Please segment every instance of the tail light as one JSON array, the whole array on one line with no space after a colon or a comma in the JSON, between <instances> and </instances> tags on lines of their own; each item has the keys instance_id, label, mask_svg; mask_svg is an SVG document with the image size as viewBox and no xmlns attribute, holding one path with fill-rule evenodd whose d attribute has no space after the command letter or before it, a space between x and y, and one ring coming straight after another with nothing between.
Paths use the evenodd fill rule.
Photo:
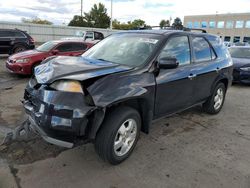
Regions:
<instances>
[{"instance_id":1,"label":"tail light","mask_svg":"<svg viewBox=\"0 0 250 188\"><path fill-rule=\"evenodd\" d=\"M36 41L32 38L30 38L30 42L33 43Z\"/></svg>"}]
</instances>

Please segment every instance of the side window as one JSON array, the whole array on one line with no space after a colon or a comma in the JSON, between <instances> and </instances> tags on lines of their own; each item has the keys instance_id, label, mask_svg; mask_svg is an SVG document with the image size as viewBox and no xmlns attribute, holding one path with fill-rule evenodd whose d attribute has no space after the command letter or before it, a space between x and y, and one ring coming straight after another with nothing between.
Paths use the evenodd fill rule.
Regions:
<instances>
[{"instance_id":1,"label":"side window","mask_svg":"<svg viewBox=\"0 0 250 188\"><path fill-rule=\"evenodd\" d=\"M94 39L93 32L87 32L85 38L86 39Z\"/></svg>"},{"instance_id":2,"label":"side window","mask_svg":"<svg viewBox=\"0 0 250 188\"><path fill-rule=\"evenodd\" d=\"M59 45L56 49L60 52L67 52L72 51L72 44L70 43L66 43Z\"/></svg>"},{"instance_id":3,"label":"side window","mask_svg":"<svg viewBox=\"0 0 250 188\"><path fill-rule=\"evenodd\" d=\"M71 51L81 51L86 50L87 46L86 44L82 43L72 43L72 46Z\"/></svg>"},{"instance_id":4,"label":"side window","mask_svg":"<svg viewBox=\"0 0 250 188\"><path fill-rule=\"evenodd\" d=\"M14 37L14 33L11 31L7 30L3 30L1 31L0 32L0 37Z\"/></svg>"},{"instance_id":5,"label":"side window","mask_svg":"<svg viewBox=\"0 0 250 188\"><path fill-rule=\"evenodd\" d=\"M17 31L13 31L14 36L20 38L25 38L25 35L22 33Z\"/></svg>"},{"instance_id":6,"label":"side window","mask_svg":"<svg viewBox=\"0 0 250 188\"><path fill-rule=\"evenodd\" d=\"M207 41L202 37L196 37L192 39L193 48L194 54L194 58L195 62L197 62L210 61L212 57L211 51L213 50L211 49L210 48L210 47ZM215 56L214 52L213 55L214 56Z\"/></svg>"},{"instance_id":7,"label":"side window","mask_svg":"<svg viewBox=\"0 0 250 188\"><path fill-rule=\"evenodd\" d=\"M102 34L100 33L95 32L94 34L95 36L95 40L102 40L104 38Z\"/></svg>"},{"instance_id":8,"label":"side window","mask_svg":"<svg viewBox=\"0 0 250 188\"><path fill-rule=\"evenodd\" d=\"M175 36L177 37L170 38L160 54L158 58L162 58L173 57L177 59L180 65L189 64L190 64L190 50L189 41L187 36Z\"/></svg>"}]
</instances>

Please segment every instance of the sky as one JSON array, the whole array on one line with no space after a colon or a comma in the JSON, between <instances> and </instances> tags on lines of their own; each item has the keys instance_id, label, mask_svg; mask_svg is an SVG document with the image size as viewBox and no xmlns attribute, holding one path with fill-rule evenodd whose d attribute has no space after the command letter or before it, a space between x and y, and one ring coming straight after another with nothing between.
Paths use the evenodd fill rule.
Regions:
<instances>
[{"instance_id":1,"label":"sky","mask_svg":"<svg viewBox=\"0 0 250 188\"><path fill-rule=\"evenodd\" d=\"M152 26L159 25L159 22L163 19L167 19L179 17L183 20L185 15L193 15L223 13L231 13L250 12L250 0L239 0L235 1L231 0L210 0L206 1L198 0L113 0L113 18L123 22L131 21L135 19L141 19L145 20L147 24ZM52 22L56 25L68 24L74 15L80 15L80 4L81 0L0 0L0 21L7 21L20 22L22 18L31 18L38 17L42 19L46 19ZM110 16L111 0L83 0L83 12L89 12L93 5L100 2L104 4Z\"/></svg>"}]
</instances>

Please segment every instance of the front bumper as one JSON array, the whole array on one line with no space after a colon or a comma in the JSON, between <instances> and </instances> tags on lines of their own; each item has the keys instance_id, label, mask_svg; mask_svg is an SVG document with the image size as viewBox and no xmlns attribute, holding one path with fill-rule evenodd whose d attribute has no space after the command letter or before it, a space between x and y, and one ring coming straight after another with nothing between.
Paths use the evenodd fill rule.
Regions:
<instances>
[{"instance_id":1,"label":"front bumper","mask_svg":"<svg viewBox=\"0 0 250 188\"><path fill-rule=\"evenodd\" d=\"M239 69L234 69L233 74L233 82L237 82L245 84L250 84L250 72L248 71L243 71Z\"/></svg>"},{"instance_id":2,"label":"front bumper","mask_svg":"<svg viewBox=\"0 0 250 188\"><path fill-rule=\"evenodd\" d=\"M40 128L32 118L32 117L29 116L30 128L36 133L40 135L43 139L49 143L63 147L70 148L71 148L75 145L74 144L73 142L69 142L61 140L54 138L51 137L46 134L43 130L43 129Z\"/></svg>"},{"instance_id":3,"label":"front bumper","mask_svg":"<svg viewBox=\"0 0 250 188\"><path fill-rule=\"evenodd\" d=\"M38 132L47 142L57 145L70 148L75 144L80 137L84 137L86 134L86 129L89 122L88 117L95 108L96 107L87 105L84 99L84 95L80 93L76 93L57 91L48 89L47 86L36 84L36 83L32 85L31 81L35 82L33 78L26 88L25 92L23 105L32 125L32 128Z\"/></svg>"},{"instance_id":4,"label":"front bumper","mask_svg":"<svg viewBox=\"0 0 250 188\"><path fill-rule=\"evenodd\" d=\"M8 60L7 60L5 64L6 66L6 68L9 72L14 73L25 75L29 75L32 73L31 69L32 71L32 66L28 63L23 64L17 63L13 63Z\"/></svg>"}]
</instances>

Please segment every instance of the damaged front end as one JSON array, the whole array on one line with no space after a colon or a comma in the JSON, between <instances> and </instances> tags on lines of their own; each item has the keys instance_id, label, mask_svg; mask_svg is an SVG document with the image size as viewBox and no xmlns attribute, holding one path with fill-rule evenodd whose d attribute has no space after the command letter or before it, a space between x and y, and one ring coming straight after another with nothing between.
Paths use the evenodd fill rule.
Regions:
<instances>
[{"instance_id":1,"label":"damaged front end","mask_svg":"<svg viewBox=\"0 0 250 188\"><path fill-rule=\"evenodd\" d=\"M50 143L64 147L70 148L83 142L94 140L97 132L104 118L106 107L101 105L96 105L92 97L89 93L88 88L101 77L114 73L130 70L131 68L97 60L91 60L81 57L57 57L43 63L39 66L35 68L35 76L31 78L25 90L23 105L28 116L27 125L22 125L12 133L8 134L5 140L19 140L21 134L29 135L28 131L33 131L39 135L45 140ZM99 92L95 97L100 96Z\"/></svg>"},{"instance_id":2,"label":"damaged front end","mask_svg":"<svg viewBox=\"0 0 250 188\"><path fill-rule=\"evenodd\" d=\"M56 90L50 85L42 84L37 83L36 79L32 78L27 86L25 90L23 105L28 116L28 120L12 133L7 134L5 141L5 144L13 140L20 140L25 133L25 138L30 135L29 132L33 132L39 135L46 141L52 144L68 148L71 148L81 143L92 139L93 131L95 131L95 127L99 127L99 125L102 121L104 116L104 112L102 109L98 109L84 92L64 91Z\"/></svg>"},{"instance_id":3,"label":"damaged front end","mask_svg":"<svg viewBox=\"0 0 250 188\"><path fill-rule=\"evenodd\" d=\"M104 117L104 112L95 120L91 119L95 116L95 113L100 113L101 110L96 107L91 100L89 95L83 92L78 92L72 91L77 88L71 88L71 91L55 90L52 86L53 84L50 85L40 84L36 82L36 79L31 79L25 91L24 97L25 101L23 103L26 113L28 114L32 129L39 133L47 142L64 147L71 148L75 145L80 141L84 140L89 139L88 134L92 128L87 125L93 124L94 127L95 121ZM59 87L63 90L63 83Z\"/></svg>"}]
</instances>

